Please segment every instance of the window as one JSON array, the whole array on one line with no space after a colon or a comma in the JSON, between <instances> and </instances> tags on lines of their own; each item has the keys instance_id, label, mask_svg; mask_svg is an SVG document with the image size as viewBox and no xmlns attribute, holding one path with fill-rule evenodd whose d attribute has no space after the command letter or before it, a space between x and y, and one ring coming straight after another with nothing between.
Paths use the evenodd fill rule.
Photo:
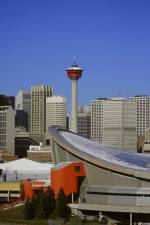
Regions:
<instances>
[{"instance_id":1,"label":"window","mask_svg":"<svg viewBox=\"0 0 150 225\"><path fill-rule=\"evenodd\" d=\"M76 172L80 172L80 166L76 166L74 167L75 171Z\"/></svg>"}]
</instances>

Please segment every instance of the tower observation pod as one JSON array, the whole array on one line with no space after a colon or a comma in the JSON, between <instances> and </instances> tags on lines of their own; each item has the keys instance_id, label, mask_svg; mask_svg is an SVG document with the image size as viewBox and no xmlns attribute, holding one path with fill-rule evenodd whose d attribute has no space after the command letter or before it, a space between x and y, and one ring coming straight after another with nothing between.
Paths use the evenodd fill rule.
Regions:
<instances>
[{"instance_id":1,"label":"tower observation pod","mask_svg":"<svg viewBox=\"0 0 150 225\"><path fill-rule=\"evenodd\" d=\"M77 133L77 80L81 77L83 70L80 68L79 68L77 64L73 63L74 64L65 71L67 71L67 75L70 80L71 78L72 88L72 104L71 121L71 131L75 133Z\"/></svg>"}]
</instances>

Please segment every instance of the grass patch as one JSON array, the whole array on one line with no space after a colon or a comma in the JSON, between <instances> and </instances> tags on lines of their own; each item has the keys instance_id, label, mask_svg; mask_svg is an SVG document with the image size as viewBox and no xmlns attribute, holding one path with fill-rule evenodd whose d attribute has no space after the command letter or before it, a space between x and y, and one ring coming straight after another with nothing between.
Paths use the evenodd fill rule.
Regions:
<instances>
[{"instance_id":1,"label":"grass patch","mask_svg":"<svg viewBox=\"0 0 150 225\"><path fill-rule=\"evenodd\" d=\"M7 210L0 210L0 219L1 221L5 221L16 220L16 219L20 220L24 220L23 211L23 206L18 206L18 207L6 209Z\"/></svg>"},{"instance_id":2,"label":"grass patch","mask_svg":"<svg viewBox=\"0 0 150 225\"><path fill-rule=\"evenodd\" d=\"M4 210L0 210L0 222L8 222L13 224L18 224L35 225L48 225L48 219L42 220L38 219L29 220L25 220L23 213L23 210L24 206L22 205L17 207ZM76 216L72 216L67 224L70 225L79 225L83 224L84 225L79 217ZM85 225L99 225L99 223L98 222L94 222L86 221ZM50 217L50 219L55 220L59 220L59 219L54 212Z\"/></svg>"},{"instance_id":3,"label":"grass patch","mask_svg":"<svg viewBox=\"0 0 150 225\"><path fill-rule=\"evenodd\" d=\"M4 210L0 210L0 221L3 222L8 222L18 224L24 224L39 225L37 224L42 225L47 225L48 223L48 219L44 220L37 220L35 219L31 220L27 220L24 218L23 211L24 206L19 206L17 207Z\"/></svg>"}]
</instances>

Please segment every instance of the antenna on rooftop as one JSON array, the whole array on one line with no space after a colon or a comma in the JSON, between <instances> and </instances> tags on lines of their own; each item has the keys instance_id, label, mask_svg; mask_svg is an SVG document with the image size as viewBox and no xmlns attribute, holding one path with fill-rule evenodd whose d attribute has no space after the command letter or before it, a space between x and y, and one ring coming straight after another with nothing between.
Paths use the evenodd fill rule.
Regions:
<instances>
[{"instance_id":1,"label":"antenna on rooftop","mask_svg":"<svg viewBox=\"0 0 150 225\"><path fill-rule=\"evenodd\" d=\"M76 56L73 56L73 64L76 64Z\"/></svg>"}]
</instances>

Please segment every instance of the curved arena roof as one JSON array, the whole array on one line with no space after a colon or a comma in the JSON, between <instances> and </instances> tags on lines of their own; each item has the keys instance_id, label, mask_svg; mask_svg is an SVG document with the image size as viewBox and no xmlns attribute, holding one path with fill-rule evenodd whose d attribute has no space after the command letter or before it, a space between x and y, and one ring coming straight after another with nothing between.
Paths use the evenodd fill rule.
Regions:
<instances>
[{"instance_id":1,"label":"curved arena roof","mask_svg":"<svg viewBox=\"0 0 150 225\"><path fill-rule=\"evenodd\" d=\"M96 142L83 137L71 132L61 129L57 127L50 127L49 130L51 138L66 151L77 157L80 160L88 162L96 166L109 170L126 175L138 177L142 179L150 179L150 156L145 155L137 153L131 153L127 151L123 150L119 150L114 148L110 146L103 145Z\"/></svg>"}]
</instances>

